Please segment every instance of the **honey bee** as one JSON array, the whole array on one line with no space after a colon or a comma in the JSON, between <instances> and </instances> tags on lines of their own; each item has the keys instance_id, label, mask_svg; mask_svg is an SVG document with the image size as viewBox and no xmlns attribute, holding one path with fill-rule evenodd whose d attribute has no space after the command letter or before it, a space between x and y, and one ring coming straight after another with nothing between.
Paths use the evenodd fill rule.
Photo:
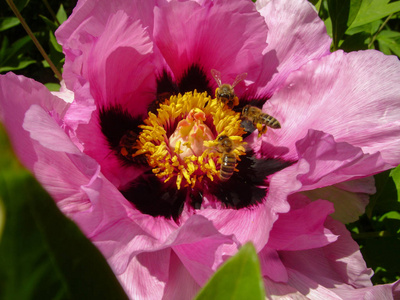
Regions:
<instances>
[{"instance_id":1,"label":"honey bee","mask_svg":"<svg viewBox=\"0 0 400 300\"><path fill-rule=\"evenodd\" d=\"M221 181L226 181L230 179L230 178L233 174L236 164L237 158L236 160L236 155L232 152L234 149L233 141L227 136L225 135L221 135L218 139L218 143L217 150L218 152L223 153L222 158L222 162L219 176Z\"/></svg>"},{"instance_id":2,"label":"honey bee","mask_svg":"<svg viewBox=\"0 0 400 300\"><path fill-rule=\"evenodd\" d=\"M225 104L225 106L231 109L235 106L239 104L239 100L237 96L236 96L234 92L234 88L236 85L247 77L247 73L243 73L237 76L235 80L232 85L228 84L222 84L221 76L220 72L212 68L211 73L213 77L216 81L218 85L218 87L215 92L215 97L220 101Z\"/></svg>"},{"instance_id":3,"label":"honey bee","mask_svg":"<svg viewBox=\"0 0 400 300\"><path fill-rule=\"evenodd\" d=\"M119 143L118 150L120 155L126 159L132 162L139 164L145 164L147 163L147 159L145 155L144 154L136 155L134 154L136 153L138 149L137 144L138 134L131 130L129 131L123 135Z\"/></svg>"},{"instance_id":4,"label":"honey bee","mask_svg":"<svg viewBox=\"0 0 400 300\"><path fill-rule=\"evenodd\" d=\"M254 126L258 129L259 133L258 135L259 137L267 131L267 126L273 128L273 129L277 129L281 128L281 126L278 120L271 116L262 112L262 110L254 106L249 105L245 105L242 111L242 118L244 118L252 122Z\"/></svg>"}]
</instances>

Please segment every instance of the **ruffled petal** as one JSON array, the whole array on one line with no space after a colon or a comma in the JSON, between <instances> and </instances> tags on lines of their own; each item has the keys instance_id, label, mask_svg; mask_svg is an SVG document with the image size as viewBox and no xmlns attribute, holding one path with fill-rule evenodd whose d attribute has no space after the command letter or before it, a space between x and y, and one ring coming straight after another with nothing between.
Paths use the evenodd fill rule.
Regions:
<instances>
[{"instance_id":1,"label":"ruffled petal","mask_svg":"<svg viewBox=\"0 0 400 300\"><path fill-rule=\"evenodd\" d=\"M280 259L279 254L276 250L266 246L258 254L259 257L261 270L264 277L266 276L275 282L288 282L288 274L286 268Z\"/></svg>"},{"instance_id":2,"label":"ruffled petal","mask_svg":"<svg viewBox=\"0 0 400 300\"><path fill-rule=\"evenodd\" d=\"M289 159L297 159L295 142L305 137L309 129L319 130L330 134L339 142L346 142L354 146L361 148L363 152L373 155L380 152L383 160L393 166L397 165L400 157L400 123L399 119L400 111L400 64L397 58L392 56L386 56L376 50L348 53L338 51L317 61L312 61L298 71L292 73L281 90L272 97L264 106L263 111L272 115L280 121L282 128L278 130L272 130L263 136L263 150L265 155L273 157L275 151L280 151L283 156Z\"/></svg>"},{"instance_id":3,"label":"ruffled petal","mask_svg":"<svg viewBox=\"0 0 400 300\"><path fill-rule=\"evenodd\" d=\"M264 280L268 297L272 298L287 297L294 297L297 299L312 299L316 298L331 299L396 299L399 295L399 289L400 281L390 284L376 286L372 286L370 279L372 272L366 265L359 250L359 246L352 240L350 234L343 224L328 217L323 225L334 234L338 236L338 239L320 248L298 251L278 251L279 265L283 265L287 272L287 281L273 279L272 274L266 270ZM309 204L309 200L296 196L291 198L291 204L306 208ZM304 221L304 225L308 222Z\"/></svg>"},{"instance_id":4,"label":"ruffled petal","mask_svg":"<svg viewBox=\"0 0 400 300\"><path fill-rule=\"evenodd\" d=\"M199 290L200 286L194 279L184 264L174 252L172 252L170 262L169 275L168 280L165 287L163 298L164 299L178 300L193 299Z\"/></svg>"},{"instance_id":5,"label":"ruffled petal","mask_svg":"<svg viewBox=\"0 0 400 300\"><path fill-rule=\"evenodd\" d=\"M66 84L69 89L74 90L78 87L84 84L87 79L83 76L82 71L87 60L91 56L90 52L97 39L101 37L111 16L115 15L118 11L122 11L128 15L132 20L140 20L141 27L148 27L153 25L153 15L154 1L130 1L126 0L108 1L97 0L93 1L80 0L74 10L71 16L60 26L56 32L56 36L58 41L63 47L64 54L66 55L66 62L64 66L63 78L65 79ZM118 35L114 38L118 39Z\"/></svg>"},{"instance_id":6,"label":"ruffled petal","mask_svg":"<svg viewBox=\"0 0 400 300\"><path fill-rule=\"evenodd\" d=\"M141 26L140 20L132 20L124 11L119 11L110 16L101 35L91 49L90 55L82 70L84 76L90 83L91 94L95 100L99 108L119 105L129 112L133 116L142 114L147 115L147 106L155 97L156 84L155 77L155 68L152 63L153 57L152 55L153 51L152 45L146 29Z\"/></svg>"},{"instance_id":7,"label":"ruffled petal","mask_svg":"<svg viewBox=\"0 0 400 300\"><path fill-rule=\"evenodd\" d=\"M323 188L302 192L312 200L323 199L328 200L334 204L335 212L331 214L331 217L345 224L358 220L359 216L363 214L367 205L369 202L369 197L376 192L375 183L373 176L344 182Z\"/></svg>"},{"instance_id":8,"label":"ruffled petal","mask_svg":"<svg viewBox=\"0 0 400 300\"><path fill-rule=\"evenodd\" d=\"M270 184L272 190L280 186L281 190L285 191L290 194L295 192L312 190L329 186L375 174L391 167L390 165L384 162L379 152L372 154L364 154L361 148L353 146L345 142L336 142L331 135L322 132L310 130L305 138L301 139L296 143L296 147L298 160L295 164L273 175ZM359 202L359 197L354 197L355 202L354 205L359 207L358 211L362 210L363 204ZM371 188L365 188L366 191L371 192ZM342 184L343 188L347 184Z\"/></svg>"},{"instance_id":9,"label":"ruffled petal","mask_svg":"<svg viewBox=\"0 0 400 300\"><path fill-rule=\"evenodd\" d=\"M272 227L274 222L277 218L277 213L287 211L288 209L287 203L279 205L276 201L278 207L268 207L268 198L264 201L266 205L260 205L247 209L236 210L232 209L215 209L209 208L196 212L212 221L214 225L222 234L227 235L233 234L240 244L244 244L249 241L253 242L255 248L259 251L264 247L268 240L270 230ZM275 202L273 198L271 198L271 202ZM259 228L263 228L263 230L259 230Z\"/></svg>"},{"instance_id":10,"label":"ruffled petal","mask_svg":"<svg viewBox=\"0 0 400 300\"><path fill-rule=\"evenodd\" d=\"M316 11L308 1L273 0L271 1L256 2L257 7L261 15L263 16L268 27L268 36L267 40L268 46L264 51L265 55L262 68L263 70L261 77L257 80L257 88L256 93L264 95L271 96L275 90L279 88L284 82L290 73L296 70L306 63L311 60L317 59L330 53L330 48L331 40L326 31L324 23L318 16ZM271 80L271 73L273 76Z\"/></svg>"},{"instance_id":11,"label":"ruffled petal","mask_svg":"<svg viewBox=\"0 0 400 300\"><path fill-rule=\"evenodd\" d=\"M294 210L284 214L280 214L278 219L274 224L274 226L270 233L270 238L268 242L268 247L278 250L288 250L295 251L322 247L331 243L337 240L337 236L323 226L328 215L333 212L333 206L330 202L320 200L311 203L305 207Z\"/></svg>"},{"instance_id":12,"label":"ruffled petal","mask_svg":"<svg viewBox=\"0 0 400 300\"><path fill-rule=\"evenodd\" d=\"M32 142L27 131L22 128L26 111L34 104L40 106L47 114L51 114L60 121L68 108L69 104L61 99L51 94L45 86L33 80L22 76L18 76L12 73L8 73L5 75L0 75L0 120L4 123L15 151L18 156L24 165L32 171L34 165L37 159L34 151Z\"/></svg>"},{"instance_id":13,"label":"ruffled petal","mask_svg":"<svg viewBox=\"0 0 400 300\"><path fill-rule=\"evenodd\" d=\"M172 1L160 7L156 7L154 13L155 17L154 34L155 42L161 53L177 79L179 80L191 65L196 64L202 67L213 85L217 87L216 82L212 79L210 71L213 68L221 72L223 82L232 83L237 75L245 72L249 74L248 79L261 71L260 66L261 54L266 45L267 28L263 19L256 10L254 4L249 1L222 1L206 1L199 3L192 1L180 2ZM236 89L240 92L243 88L241 84Z\"/></svg>"}]
</instances>

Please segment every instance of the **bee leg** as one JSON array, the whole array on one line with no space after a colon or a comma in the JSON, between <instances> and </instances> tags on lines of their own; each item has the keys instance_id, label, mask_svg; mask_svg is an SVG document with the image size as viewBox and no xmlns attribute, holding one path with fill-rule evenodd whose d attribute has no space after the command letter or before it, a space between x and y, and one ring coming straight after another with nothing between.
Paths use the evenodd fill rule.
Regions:
<instances>
[{"instance_id":1,"label":"bee leg","mask_svg":"<svg viewBox=\"0 0 400 300\"><path fill-rule=\"evenodd\" d=\"M265 132L266 134L267 128L267 126L263 124L259 123L258 124L257 122L256 127L258 131L258 135L259 139Z\"/></svg>"},{"instance_id":2,"label":"bee leg","mask_svg":"<svg viewBox=\"0 0 400 300\"><path fill-rule=\"evenodd\" d=\"M237 96L235 96L233 100L233 107L239 105L239 100Z\"/></svg>"}]
</instances>

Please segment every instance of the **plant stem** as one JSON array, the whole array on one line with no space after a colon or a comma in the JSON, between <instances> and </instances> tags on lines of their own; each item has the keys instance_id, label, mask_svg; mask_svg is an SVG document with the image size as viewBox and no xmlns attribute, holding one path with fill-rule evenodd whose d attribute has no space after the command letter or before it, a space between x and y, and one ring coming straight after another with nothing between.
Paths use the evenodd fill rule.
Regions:
<instances>
[{"instance_id":1,"label":"plant stem","mask_svg":"<svg viewBox=\"0 0 400 300\"><path fill-rule=\"evenodd\" d=\"M52 70L59 81L62 81L62 76L58 69L55 66L48 56L39 42L25 21L12 0L6 0L8 4L16 16L20 21L25 30L43 57L47 62Z\"/></svg>"},{"instance_id":2,"label":"plant stem","mask_svg":"<svg viewBox=\"0 0 400 300\"><path fill-rule=\"evenodd\" d=\"M393 15L393 13L391 14L385 19L384 23L380 26L378 30L374 35L371 41L368 45L368 49L370 48L375 41L378 35L383 29L384 27L391 18Z\"/></svg>"}]
</instances>

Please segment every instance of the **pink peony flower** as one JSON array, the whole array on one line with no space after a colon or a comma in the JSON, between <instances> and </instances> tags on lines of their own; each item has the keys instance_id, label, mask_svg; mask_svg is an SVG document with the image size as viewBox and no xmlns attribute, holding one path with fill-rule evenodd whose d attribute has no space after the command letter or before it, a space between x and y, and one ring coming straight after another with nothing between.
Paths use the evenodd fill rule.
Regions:
<instances>
[{"instance_id":1,"label":"pink peony flower","mask_svg":"<svg viewBox=\"0 0 400 300\"><path fill-rule=\"evenodd\" d=\"M373 50L350 53L329 52L331 40L326 34L324 25L307 1L272 0L256 6L250 1L90 1L82 0L56 34L66 56L63 76L67 90L52 94L42 85L29 79L9 73L0 78L0 118L5 125L17 154L53 197L62 211L72 219L103 253L131 299L187 299L193 297L220 265L247 241L252 241L258 251L268 297L300 297L341 299L392 297L398 290L398 284L373 287L370 280L372 273L365 265L357 245L341 223L355 220L364 210L369 195L374 192L372 175L400 164L400 64L398 59ZM222 83L232 83L238 74L248 73L234 88L240 104L231 109L212 97L217 86L210 69L221 71ZM264 131L261 126L240 118L241 109L248 104L277 119L282 128ZM220 138L226 135L232 146L227 150L222 147ZM238 162L233 171L228 162Z\"/></svg>"}]
</instances>

